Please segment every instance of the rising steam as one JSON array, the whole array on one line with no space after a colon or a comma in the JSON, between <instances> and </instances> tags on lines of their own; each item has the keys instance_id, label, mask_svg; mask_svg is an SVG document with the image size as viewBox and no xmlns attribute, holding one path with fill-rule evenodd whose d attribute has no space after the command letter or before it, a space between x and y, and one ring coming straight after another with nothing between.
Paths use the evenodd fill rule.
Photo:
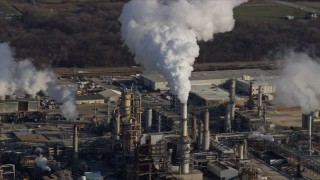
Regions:
<instances>
[{"instance_id":1,"label":"rising steam","mask_svg":"<svg viewBox=\"0 0 320 180\"><path fill-rule=\"evenodd\" d=\"M58 102L63 103L62 108L63 115L67 118L73 118L78 116L75 106L75 98L74 94L69 89L65 88L58 88L55 83L55 75L51 71L45 70L37 70L32 63L28 60L19 61L19 62L14 61L9 45L5 43L0 44L0 96L8 95L18 93L35 94L41 90L48 93L52 97Z\"/></svg>"},{"instance_id":2,"label":"rising steam","mask_svg":"<svg viewBox=\"0 0 320 180\"><path fill-rule=\"evenodd\" d=\"M306 54L302 53L289 52L284 58L284 63L280 66L282 66L280 76L276 83L277 86L275 91L276 101L288 107L301 107L304 113L309 113L320 108L320 83L317 79L320 75L320 64L315 60L314 60Z\"/></svg>"},{"instance_id":3,"label":"rising steam","mask_svg":"<svg viewBox=\"0 0 320 180\"><path fill-rule=\"evenodd\" d=\"M44 171L51 171L51 168L47 165L48 163L48 161L46 157L43 157L42 153L41 155L40 153L39 158L38 156L35 160L36 165Z\"/></svg>"},{"instance_id":4,"label":"rising steam","mask_svg":"<svg viewBox=\"0 0 320 180\"><path fill-rule=\"evenodd\" d=\"M169 84L172 94L177 95L182 103L186 103L191 87L189 79L193 70L192 66L196 57L199 55L199 47L196 42L201 40L206 41L212 39L215 33L220 33L232 30L234 26L233 12L233 8L247 0L132 0L124 6L122 13L119 19L122 25L121 30L121 34L124 42L135 55L135 62L143 65L147 71L155 70L164 75Z\"/></svg>"}]
</instances>

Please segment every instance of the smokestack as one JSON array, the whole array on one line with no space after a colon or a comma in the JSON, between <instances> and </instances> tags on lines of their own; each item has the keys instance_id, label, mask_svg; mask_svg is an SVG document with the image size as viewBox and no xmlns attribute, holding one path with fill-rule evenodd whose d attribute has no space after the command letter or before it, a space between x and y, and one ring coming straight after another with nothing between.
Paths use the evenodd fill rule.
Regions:
<instances>
[{"instance_id":1,"label":"smokestack","mask_svg":"<svg viewBox=\"0 0 320 180\"><path fill-rule=\"evenodd\" d=\"M76 163L78 160L78 126L76 125L74 125L74 129L73 142L74 159L74 163Z\"/></svg>"},{"instance_id":2,"label":"smokestack","mask_svg":"<svg viewBox=\"0 0 320 180\"><path fill-rule=\"evenodd\" d=\"M234 120L235 108L236 101L235 94L236 84L236 80L233 78L229 81L231 82L230 87L230 109L231 107L230 112L230 118L232 122Z\"/></svg>"},{"instance_id":3,"label":"smokestack","mask_svg":"<svg viewBox=\"0 0 320 180\"><path fill-rule=\"evenodd\" d=\"M240 144L239 143L239 148L238 146L239 150L238 154L239 152L239 160L243 160L244 158L244 145Z\"/></svg>"},{"instance_id":4,"label":"smokestack","mask_svg":"<svg viewBox=\"0 0 320 180\"><path fill-rule=\"evenodd\" d=\"M146 128L146 132L149 133L152 131L152 117L153 119L152 115L153 117L152 113L152 109L148 109L147 114Z\"/></svg>"},{"instance_id":5,"label":"smokestack","mask_svg":"<svg viewBox=\"0 0 320 180\"><path fill-rule=\"evenodd\" d=\"M187 104L185 103L183 103L181 108L182 108L181 111L181 119L182 123L181 136L186 137L188 136L187 125Z\"/></svg>"},{"instance_id":6,"label":"smokestack","mask_svg":"<svg viewBox=\"0 0 320 180\"><path fill-rule=\"evenodd\" d=\"M180 165L181 171L183 174L187 174L189 173L189 169L190 151L190 144L188 135L187 122L187 105L186 103L182 103L181 106L181 142L180 140L181 147L180 145L181 160Z\"/></svg>"},{"instance_id":7,"label":"smokestack","mask_svg":"<svg viewBox=\"0 0 320 180\"><path fill-rule=\"evenodd\" d=\"M245 138L243 141L243 147L244 145L243 150L243 157L244 159L248 159L247 154L248 150L247 141Z\"/></svg>"},{"instance_id":8,"label":"smokestack","mask_svg":"<svg viewBox=\"0 0 320 180\"><path fill-rule=\"evenodd\" d=\"M250 81L250 90L249 94L248 107L249 110L253 110L254 108L253 92L253 83L254 82Z\"/></svg>"},{"instance_id":9,"label":"smokestack","mask_svg":"<svg viewBox=\"0 0 320 180\"><path fill-rule=\"evenodd\" d=\"M107 122L106 122L108 126L110 124L111 118L111 103L110 99L108 99L107 104Z\"/></svg>"},{"instance_id":10,"label":"smokestack","mask_svg":"<svg viewBox=\"0 0 320 180\"><path fill-rule=\"evenodd\" d=\"M203 123L201 119L198 119L198 149L200 150L202 145L203 139L203 132L202 134L203 130Z\"/></svg>"},{"instance_id":11,"label":"smokestack","mask_svg":"<svg viewBox=\"0 0 320 180\"><path fill-rule=\"evenodd\" d=\"M230 118L231 112L230 114L231 105L229 104L227 104L226 111L226 117L225 132L227 133L231 133L231 116Z\"/></svg>"},{"instance_id":12,"label":"smokestack","mask_svg":"<svg viewBox=\"0 0 320 180\"><path fill-rule=\"evenodd\" d=\"M262 117L262 87L260 84L258 94L258 116L261 117Z\"/></svg>"},{"instance_id":13,"label":"smokestack","mask_svg":"<svg viewBox=\"0 0 320 180\"><path fill-rule=\"evenodd\" d=\"M161 132L161 128L162 124L161 119L161 115L159 112L158 117L158 132Z\"/></svg>"},{"instance_id":14,"label":"smokestack","mask_svg":"<svg viewBox=\"0 0 320 180\"><path fill-rule=\"evenodd\" d=\"M121 129L120 124L121 123L119 110L117 110L116 113L116 119L115 117L116 123L115 131L116 135L115 133L116 137L116 141L120 141L120 133Z\"/></svg>"},{"instance_id":15,"label":"smokestack","mask_svg":"<svg viewBox=\"0 0 320 180\"><path fill-rule=\"evenodd\" d=\"M308 131L309 139L308 137L309 143L309 155L312 155L312 123L313 119L312 114L314 113L310 113L308 121Z\"/></svg>"},{"instance_id":16,"label":"smokestack","mask_svg":"<svg viewBox=\"0 0 320 180\"><path fill-rule=\"evenodd\" d=\"M195 115L193 115L192 128L192 138L196 143L197 139L197 116Z\"/></svg>"},{"instance_id":17,"label":"smokestack","mask_svg":"<svg viewBox=\"0 0 320 180\"><path fill-rule=\"evenodd\" d=\"M202 150L205 151L209 151L210 145L210 138L209 123L209 113L208 109L206 109L204 115L204 124L203 139L203 146Z\"/></svg>"}]
</instances>

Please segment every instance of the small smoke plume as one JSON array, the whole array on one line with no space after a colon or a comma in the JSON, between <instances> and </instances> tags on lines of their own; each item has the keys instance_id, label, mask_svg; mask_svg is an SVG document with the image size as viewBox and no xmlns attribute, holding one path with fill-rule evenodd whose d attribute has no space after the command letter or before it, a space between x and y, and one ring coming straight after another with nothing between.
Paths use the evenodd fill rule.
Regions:
<instances>
[{"instance_id":1,"label":"small smoke plume","mask_svg":"<svg viewBox=\"0 0 320 180\"><path fill-rule=\"evenodd\" d=\"M258 131L255 131L251 133L248 135L249 140L250 139L261 139L271 142L275 141L274 140L273 135L269 134L264 134Z\"/></svg>"},{"instance_id":2,"label":"small smoke plume","mask_svg":"<svg viewBox=\"0 0 320 180\"><path fill-rule=\"evenodd\" d=\"M124 42L135 55L135 62L143 65L147 71L155 70L164 75L170 87L172 94L177 95L182 103L186 103L191 87L189 79L193 70L192 66L196 58L199 54L199 47L196 41L207 41L213 38L213 34L226 32L232 30L234 26L233 9L234 8L247 0L132 0L124 6L122 13L119 19L122 25L121 30L121 34Z\"/></svg>"},{"instance_id":3,"label":"small smoke plume","mask_svg":"<svg viewBox=\"0 0 320 180\"><path fill-rule=\"evenodd\" d=\"M47 165L48 161L47 158L43 157L42 153L41 155L40 153L39 158L38 156L35 160L36 165L44 171L51 171L51 168Z\"/></svg>"},{"instance_id":4,"label":"small smoke plume","mask_svg":"<svg viewBox=\"0 0 320 180\"><path fill-rule=\"evenodd\" d=\"M320 108L320 83L317 79L320 75L320 64L315 60L314 60L306 54L302 53L290 52L285 55L283 59L283 63L281 66L281 71L279 79L276 82L276 90L275 92L276 102L284 105L288 107L301 107L304 113L309 113Z\"/></svg>"},{"instance_id":5,"label":"small smoke plume","mask_svg":"<svg viewBox=\"0 0 320 180\"><path fill-rule=\"evenodd\" d=\"M63 115L67 118L73 118L78 116L75 106L75 98L74 94L69 89L65 88L58 88L55 82L55 75L51 71L47 70L37 70L31 62L30 60L25 60L17 62L13 59L12 53L8 44L2 43L0 46L0 96L9 95L17 93L35 94L41 90L48 93L52 97L58 102L63 103L62 108Z\"/></svg>"}]
</instances>

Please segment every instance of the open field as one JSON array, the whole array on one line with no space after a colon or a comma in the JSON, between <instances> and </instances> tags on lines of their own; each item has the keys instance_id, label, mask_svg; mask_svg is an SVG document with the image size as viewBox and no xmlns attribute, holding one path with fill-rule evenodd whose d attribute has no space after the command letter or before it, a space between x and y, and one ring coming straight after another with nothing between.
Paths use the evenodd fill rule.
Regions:
<instances>
[{"instance_id":1,"label":"open field","mask_svg":"<svg viewBox=\"0 0 320 180\"><path fill-rule=\"evenodd\" d=\"M20 12L18 11L11 5L5 0L0 0L0 15L1 13L1 12L5 14L12 15L20 15Z\"/></svg>"},{"instance_id":2,"label":"open field","mask_svg":"<svg viewBox=\"0 0 320 180\"><path fill-rule=\"evenodd\" d=\"M263 2L259 3L252 3L243 5L236 8L235 8L234 12L236 20L243 20L261 22L280 22L287 21L283 18L288 15L293 16L297 19L304 21L306 21L301 19L303 19L306 13L302 11L297 9L282 5L273 3L271 2Z\"/></svg>"},{"instance_id":3,"label":"open field","mask_svg":"<svg viewBox=\"0 0 320 180\"><path fill-rule=\"evenodd\" d=\"M295 3L299 4L313 8L320 9L320 2L314 2L300 1L302 2L297 2Z\"/></svg>"}]
</instances>

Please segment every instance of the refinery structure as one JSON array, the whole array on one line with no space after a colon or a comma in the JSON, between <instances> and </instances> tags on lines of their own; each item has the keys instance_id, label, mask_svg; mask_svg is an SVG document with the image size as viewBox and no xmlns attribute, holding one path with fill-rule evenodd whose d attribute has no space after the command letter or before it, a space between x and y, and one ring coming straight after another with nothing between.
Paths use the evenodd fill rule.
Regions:
<instances>
[{"instance_id":1,"label":"refinery structure","mask_svg":"<svg viewBox=\"0 0 320 180\"><path fill-rule=\"evenodd\" d=\"M120 68L110 75L104 72L92 73L88 69L70 73L54 75L50 70L37 70L29 60L15 61L8 44L0 44L0 62L5 62L5 67L1 67L0 92L0 179L12 180L19 179L45 180L49 179L66 180L119 180L180 180L239 179L243 180L292 179L320 179L320 137L318 128L320 124L320 85L315 78L319 76L320 65L309 56L293 53L283 57L283 67L275 68L266 66L254 69L231 69L211 71L194 71L193 67L200 50L197 41L209 41L213 39L214 34L231 31L234 26L233 9L247 0L228 1L214 0L190 1L152 0L131 0L125 5L119 18L122 41L135 56L134 61L142 66L147 73L129 74Z\"/></svg>"},{"instance_id":2,"label":"refinery structure","mask_svg":"<svg viewBox=\"0 0 320 180\"><path fill-rule=\"evenodd\" d=\"M77 109L81 112L77 119L65 119L61 113L61 105L43 94L19 96L5 96L1 100L1 171L0 175L2 179L146 179L198 179L289 179L294 178L317 179L320 172L318 135L319 111L315 111L311 114L304 114L299 107L288 108L274 103L274 90L277 86L274 80L278 78L277 70L242 69L240 70L229 70L198 72L192 73L190 97L187 103L182 103L167 89L159 89L166 84L159 74L143 75L134 75L127 78L102 75L92 78L81 77L99 88L89 89L82 99L95 99L96 93L103 94L106 89L113 92L120 92L119 97L104 97L104 102L78 104ZM69 82L72 86L76 86L83 91L83 86L79 85L77 78L61 77L59 81Z\"/></svg>"}]
</instances>

